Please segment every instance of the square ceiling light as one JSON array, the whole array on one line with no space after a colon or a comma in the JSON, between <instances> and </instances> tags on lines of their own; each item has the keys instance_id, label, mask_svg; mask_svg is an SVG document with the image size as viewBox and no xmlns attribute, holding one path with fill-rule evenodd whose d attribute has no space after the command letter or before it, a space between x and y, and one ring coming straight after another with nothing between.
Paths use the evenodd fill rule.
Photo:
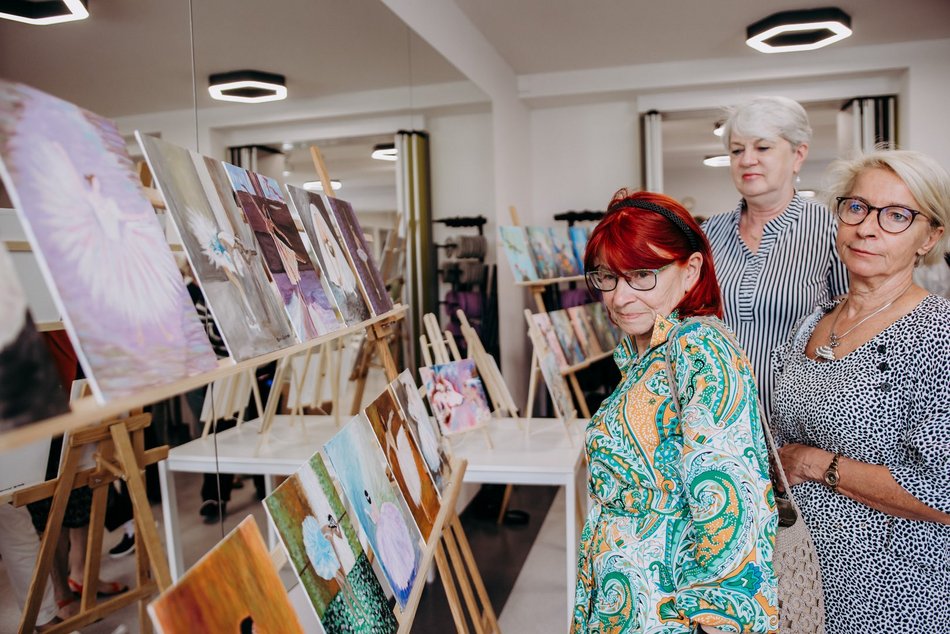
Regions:
<instances>
[{"instance_id":1,"label":"square ceiling light","mask_svg":"<svg viewBox=\"0 0 950 634\"><path fill-rule=\"evenodd\" d=\"M850 16L838 8L822 8L818 9L786 11L773 14L747 27L747 45L756 50L767 53L793 52L815 50L845 39L852 34Z\"/></svg>"},{"instance_id":2,"label":"square ceiling light","mask_svg":"<svg viewBox=\"0 0 950 634\"><path fill-rule=\"evenodd\" d=\"M245 103L258 103L282 100L287 97L286 79L283 75L252 70L243 70L209 75L209 93L215 100Z\"/></svg>"},{"instance_id":3,"label":"square ceiling light","mask_svg":"<svg viewBox=\"0 0 950 634\"><path fill-rule=\"evenodd\" d=\"M8 0L3 2L0 11L0 17L11 20L28 24L41 26L85 19L89 17L86 0L43 0L39 1L19 0Z\"/></svg>"}]
</instances>

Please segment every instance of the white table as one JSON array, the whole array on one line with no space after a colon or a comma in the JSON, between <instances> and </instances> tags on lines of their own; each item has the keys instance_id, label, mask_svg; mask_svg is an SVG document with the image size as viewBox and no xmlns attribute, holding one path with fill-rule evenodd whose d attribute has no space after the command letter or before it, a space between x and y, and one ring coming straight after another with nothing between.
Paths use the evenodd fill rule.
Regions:
<instances>
[{"instance_id":1,"label":"white table","mask_svg":"<svg viewBox=\"0 0 950 634\"><path fill-rule=\"evenodd\" d=\"M566 575L569 619L572 611L576 570L577 522L582 515L583 503L579 499L585 479L585 466L580 421L572 422L572 439L559 421L552 419L492 419L488 431L494 447L490 448L483 433L475 432L452 439L453 452L457 457L468 461L464 482L533 485L552 485L564 487L566 508ZM179 518L173 471L258 474L266 476L268 495L272 489L272 476L291 475L336 432L332 417L313 416L297 417L276 416L268 436L263 441L259 433L259 421L252 421L214 435L195 440L170 450L168 459L159 463L165 533L172 579L177 580L184 571L182 548L178 535ZM277 542L269 525L271 547Z\"/></svg>"}]
</instances>

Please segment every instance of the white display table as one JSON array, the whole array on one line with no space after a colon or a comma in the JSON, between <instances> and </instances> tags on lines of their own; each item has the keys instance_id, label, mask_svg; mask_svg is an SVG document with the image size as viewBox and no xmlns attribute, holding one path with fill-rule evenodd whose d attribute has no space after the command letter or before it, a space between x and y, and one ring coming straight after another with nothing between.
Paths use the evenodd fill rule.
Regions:
<instances>
[{"instance_id":1,"label":"white display table","mask_svg":"<svg viewBox=\"0 0 950 634\"><path fill-rule=\"evenodd\" d=\"M573 421L571 439L560 421L553 419L519 419L504 418L492 420L488 428L494 448L490 448L483 434L479 431L452 439L453 452L457 457L468 461L464 482L481 483L563 486L565 490L566 512L566 575L569 619L572 610L575 579L578 518L583 516L582 503L579 499L585 479L585 465L581 435L582 421ZM172 579L177 580L184 571L181 543L178 538L179 520L173 471L202 473L215 472L266 476L268 495L272 489L272 476L285 476L293 473L337 431L331 416L276 416L267 438L262 442L258 420L170 449L168 460L159 463L165 533ZM274 545L276 540L269 525L270 545Z\"/></svg>"}]
</instances>

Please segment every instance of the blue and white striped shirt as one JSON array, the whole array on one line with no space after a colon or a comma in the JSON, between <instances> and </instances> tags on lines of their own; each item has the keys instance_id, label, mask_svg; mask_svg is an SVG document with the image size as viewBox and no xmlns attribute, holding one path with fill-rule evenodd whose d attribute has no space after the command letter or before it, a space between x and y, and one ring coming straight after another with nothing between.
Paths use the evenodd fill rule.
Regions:
<instances>
[{"instance_id":1,"label":"blue and white striped shirt","mask_svg":"<svg viewBox=\"0 0 950 634\"><path fill-rule=\"evenodd\" d=\"M775 379L772 368L771 351L786 341L795 322L812 311L816 305L848 292L847 272L835 249L836 219L823 204L801 198L796 192L786 211L766 223L758 251L753 254L739 236L739 223L744 200L734 211L712 217L701 225L711 244L716 274L723 297L725 323L735 332L753 366L766 412L771 415L771 397Z\"/></svg>"}]
</instances>

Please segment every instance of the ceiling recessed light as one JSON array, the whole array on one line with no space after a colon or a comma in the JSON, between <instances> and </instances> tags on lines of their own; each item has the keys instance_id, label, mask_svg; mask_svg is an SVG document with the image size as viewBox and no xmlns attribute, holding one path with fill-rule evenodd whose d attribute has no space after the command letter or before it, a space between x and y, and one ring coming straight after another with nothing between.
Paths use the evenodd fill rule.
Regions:
<instances>
[{"instance_id":1,"label":"ceiling recessed light","mask_svg":"<svg viewBox=\"0 0 950 634\"><path fill-rule=\"evenodd\" d=\"M837 8L821 8L822 9L786 11L773 14L747 27L747 45L761 52L768 53L808 51L824 47L847 38L852 34L850 15Z\"/></svg>"},{"instance_id":2,"label":"ceiling recessed light","mask_svg":"<svg viewBox=\"0 0 950 634\"><path fill-rule=\"evenodd\" d=\"M287 97L286 79L283 75L251 70L241 70L232 72L213 74L209 77L209 92L212 98L217 100L244 103L258 103L282 100Z\"/></svg>"},{"instance_id":3,"label":"ceiling recessed light","mask_svg":"<svg viewBox=\"0 0 950 634\"><path fill-rule=\"evenodd\" d=\"M376 144L374 147L371 157L378 160L395 161L398 159L398 153L394 144Z\"/></svg>"},{"instance_id":4,"label":"ceiling recessed light","mask_svg":"<svg viewBox=\"0 0 950 634\"><path fill-rule=\"evenodd\" d=\"M729 166L730 162L729 156L725 154L720 155L714 155L706 156L703 160L703 165L714 167L718 167Z\"/></svg>"},{"instance_id":5,"label":"ceiling recessed light","mask_svg":"<svg viewBox=\"0 0 950 634\"><path fill-rule=\"evenodd\" d=\"M308 181L303 184L303 188L309 191L324 191L322 181ZM335 179L331 179L331 186L334 191L342 189L342 182Z\"/></svg>"},{"instance_id":6,"label":"ceiling recessed light","mask_svg":"<svg viewBox=\"0 0 950 634\"><path fill-rule=\"evenodd\" d=\"M11 0L3 3L3 9L0 13L0 17L14 21L41 26L85 19L89 16L86 0L42 0L38 1L16 0Z\"/></svg>"},{"instance_id":7,"label":"ceiling recessed light","mask_svg":"<svg viewBox=\"0 0 950 634\"><path fill-rule=\"evenodd\" d=\"M715 123L714 126L713 134L718 137L722 137L724 133L724 128L725 122L720 120Z\"/></svg>"}]
</instances>

